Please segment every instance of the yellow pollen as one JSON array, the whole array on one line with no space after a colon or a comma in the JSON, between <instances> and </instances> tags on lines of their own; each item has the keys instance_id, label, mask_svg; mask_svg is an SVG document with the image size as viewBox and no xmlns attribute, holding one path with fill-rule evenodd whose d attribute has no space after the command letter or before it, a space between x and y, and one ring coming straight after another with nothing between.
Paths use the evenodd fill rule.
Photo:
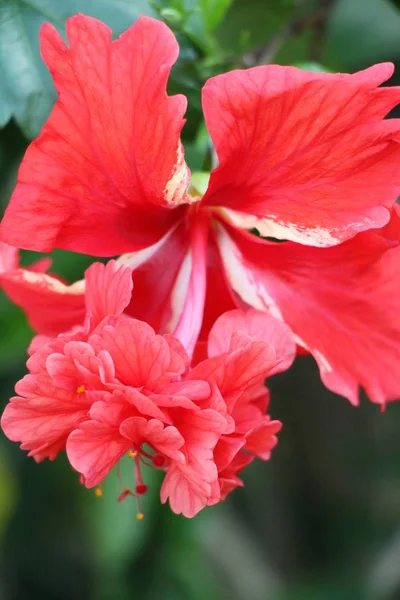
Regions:
<instances>
[{"instance_id":1,"label":"yellow pollen","mask_svg":"<svg viewBox=\"0 0 400 600\"><path fill-rule=\"evenodd\" d=\"M84 393L86 390L86 389L85 385L80 385L76 390L77 393L80 394Z\"/></svg>"},{"instance_id":2,"label":"yellow pollen","mask_svg":"<svg viewBox=\"0 0 400 600\"><path fill-rule=\"evenodd\" d=\"M95 494L97 497L101 497L103 496L103 492L101 488L99 488L99 487L95 489Z\"/></svg>"},{"instance_id":3,"label":"yellow pollen","mask_svg":"<svg viewBox=\"0 0 400 600\"><path fill-rule=\"evenodd\" d=\"M144 518L144 513L140 512L136 515L137 520L143 520Z\"/></svg>"},{"instance_id":4,"label":"yellow pollen","mask_svg":"<svg viewBox=\"0 0 400 600\"><path fill-rule=\"evenodd\" d=\"M136 458L138 456L138 452L136 451L129 450L128 455L129 458Z\"/></svg>"}]
</instances>

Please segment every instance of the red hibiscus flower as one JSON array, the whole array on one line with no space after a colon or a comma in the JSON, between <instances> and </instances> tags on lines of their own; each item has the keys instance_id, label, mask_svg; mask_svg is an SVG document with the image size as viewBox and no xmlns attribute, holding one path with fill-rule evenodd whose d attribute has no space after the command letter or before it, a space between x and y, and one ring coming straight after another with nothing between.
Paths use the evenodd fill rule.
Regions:
<instances>
[{"instance_id":1,"label":"red hibiscus flower","mask_svg":"<svg viewBox=\"0 0 400 600\"><path fill-rule=\"evenodd\" d=\"M219 161L202 198L192 189L180 137L186 105L185 97L166 95L167 76L179 53L175 38L163 23L142 17L115 42L108 27L95 19L78 15L67 20L68 47L51 24L44 25L41 34L42 53L58 92L58 100L39 137L29 147L18 174L18 183L0 229L3 241L21 247L48 252L55 247L101 256L130 253L122 259L135 271L136 297L127 312L150 323L158 332L175 332L191 353L199 337L204 342L214 320L226 310L249 306L269 312L289 324L299 346L314 355L326 386L357 404L360 385L373 401L382 404L399 396L400 335L398 217L393 207L400 190L400 121L383 117L400 101L400 88L378 86L392 75L392 64L380 64L353 75L310 73L291 67L263 66L210 78L203 90L204 115ZM266 240L246 232L255 227Z\"/></svg>"},{"instance_id":2,"label":"red hibiscus flower","mask_svg":"<svg viewBox=\"0 0 400 600\"><path fill-rule=\"evenodd\" d=\"M105 266L97 262L88 269L85 279L86 318L83 326L44 343L32 353L27 363L29 373L16 386L17 394L5 408L1 421L4 432L11 440L22 442L22 448L38 461L55 458L65 448L70 462L82 477L82 482L88 487L98 486L125 453L134 459L135 487L121 490L120 501L129 495L137 498L148 490L141 473L144 465L164 469L165 475L161 490L161 501L168 500L173 511L191 517L204 507L225 498L234 487L241 484L236 474L256 456L268 460L281 424L267 416L267 392L263 384L265 377L288 367L294 359L295 347L290 330L286 325L259 311L232 311L217 321L210 334L208 350L210 357L191 370L187 353L179 341L171 335L158 336L148 324L126 316L123 311L131 299L132 278L130 269L111 261Z\"/></svg>"}]
</instances>

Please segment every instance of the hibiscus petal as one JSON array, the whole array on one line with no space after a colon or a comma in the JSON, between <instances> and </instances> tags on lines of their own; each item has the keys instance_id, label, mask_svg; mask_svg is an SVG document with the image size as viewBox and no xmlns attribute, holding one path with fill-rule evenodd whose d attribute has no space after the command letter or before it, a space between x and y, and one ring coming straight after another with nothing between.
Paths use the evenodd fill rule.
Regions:
<instances>
[{"instance_id":1,"label":"hibiscus petal","mask_svg":"<svg viewBox=\"0 0 400 600\"><path fill-rule=\"evenodd\" d=\"M200 510L206 506L211 494L211 486L196 475L191 467L183 465L177 466L172 465L168 469L160 491L161 502L164 503L169 499L171 510L176 514L182 514L188 518L194 517Z\"/></svg>"},{"instance_id":2,"label":"hibiscus petal","mask_svg":"<svg viewBox=\"0 0 400 600\"><path fill-rule=\"evenodd\" d=\"M248 388L264 380L276 367L278 363L275 352L271 345L259 341L249 343L246 347L237 349L232 352L212 357L196 365L188 375L188 379L202 379L212 384L216 384L226 403L230 415L234 405L242 393Z\"/></svg>"},{"instance_id":3,"label":"hibiscus petal","mask_svg":"<svg viewBox=\"0 0 400 600\"><path fill-rule=\"evenodd\" d=\"M183 396L195 402L197 402L208 398L212 392L208 382L199 380L184 380L169 383L163 387L162 394L167 395L176 395Z\"/></svg>"},{"instance_id":4,"label":"hibiscus petal","mask_svg":"<svg viewBox=\"0 0 400 600\"><path fill-rule=\"evenodd\" d=\"M131 269L114 261L109 261L107 265L97 262L90 266L85 273L85 277L86 289L85 298L87 314L90 321L90 328L94 329L105 317L110 316L119 317L130 302L133 286Z\"/></svg>"},{"instance_id":5,"label":"hibiscus petal","mask_svg":"<svg viewBox=\"0 0 400 600\"><path fill-rule=\"evenodd\" d=\"M220 473L219 481L221 489L221 500L225 500L230 493L237 487L243 487L243 482L236 476L240 472L254 460L254 456L248 455L240 451L233 459L229 466Z\"/></svg>"},{"instance_id":6,"label":"hibiscus petal","mask_svg":"<svg viewBox=\"0 0 400 600\"><path fill-rule=\"evenodd\" d=\"M220 316L211 330L208 342L208 353L210 357L242 347L250 341L261 341L271 344L275 351L276 357L279 362L270 374L285 370L290 367L295 357L296 348L292 333L288 326L277 319L259 310L250 309L246 311L236 310L230 311Z\"/></svg>"},{"instance_id":7,"label":"hibiscus petal","mask_svg":"<svg viewBox=\"0 0 400 600\"><path fill-rule=\"evenodd\" d=\"M132 268L135 285L135 292L127 313L148 323L159 333L171 333L182 342L188 354L192 353L201 328L206 290L206 271L209 216L195 213L170 232L159 242L151 248L123 256L118 260Z\"/></svg>"},{"instance_id":8,"label":"hibiscus petal","mask_svg":"<svg viewBox=\"0 0 400 600\"><path fill-rule=\"evenodd\" d=\"M191 228L191 239L189 259L190 259L190 278L188 284L184 307L178 323L173 332L176 337L183 343L190 357L193 353L202 325L206 288L206 266L208 233L209 217L200 213L193 220ZM178 288L176 291L178 295L182 295L182 290Z\"/></svg>"},{"instance_id":9,"label":"hibiscus petal","mask_svg":"<svg viewBox=\"0 0 400 600\"><path fill-rule=\"evenodd\" d=\"M29 375L22 379L16 389L18 393L27 397L14 397L7 405L1 418L1 426L6 436L13 441L20 441L24 449L31 451L30 455L42 460L47 457L51 459L55 458L57 453L64 448L67 437L79 421L84 419L88 413L90 402L85 394L79 394L55 388L48 376L40 377Z\"/></svg>"},{"instance_id":10,"label":"hibiscus petal","mask_svg":"<svg viewBox=\"0 0 400 600\"><path fill-rule=\"evenodd\" d=\"M164 334L163 337L167 343L170 348L171 352L171 363L169 369L178 371L182 374L186 373L190 367L190 359L184 347L180 341L171 334Z\"/></svg>"},{"instance_id":11,"label":"hibiscus petal","mask_svg":"<svg viewBox=\"0 0 400 600\"><path fill-rule=\"evenodd\" d=\"M112 468L118 461L130 448L131 442L121 435L117 427L96 421L86 421L80 424L79 429L75 429L68 438L66 446L68 459L73 467L84 476L85 486L90 488L100 484Z\"/></svg>"},{"instance_id":12,"label":"hibiscus petal","mask_svg":"<svg viewBox=\"0 0 400 600\"><path fill-rule=\"evenodd\" d=\"M320 247L335 245L365 230L382 226L390 219L388 210L395 202L400 190L400 176L398 166L400 158L399 134L400 120L381 120L400 100L400 88L380 88L376 87L391 76L394 67L389 64L382 64L353 75L317 73L309 73L293 67L263 66L243 71L235 71L209 79L203 90L203 104L207 125L217 150L220 166L211 174L210 185L203 201L208 205L225 207L225 214L236 226L248 229L255 227L264 235Z\"/></svg>"},{"instance_id":13,"label":"hibiscus petal","mask_svg":"<svg viewBox=\"0 0 400 600\"><path fill-rule=\"evenodd\" d=\"M75 325L83 324L85 314L84 295L84 283L80 281L70 285L66 285L50 275L25 269L17 269L0 275L0 284L2 289L13 302L24 310L33 329L44 335L53 336L68 330Z\"/></svg>"},{"instance_id":14,"label":"hibiscus petal","mask_svg":"<svg viewBox=\"0 0 400 600\"><path fill-rule=\"evenodd\" d=\"M276 435L282 428L282 423L278 421L271 421L268 416L266 419L252 430L246 434L246 442L244 449L248 452L264 460L269 460L272 450L276 445L278 441Z\"/></svg>"},{"instance_id":15,"label":"hibiscus petal","mask_svg":"<svg viewBox=\"0 0 400 600\"><path fill-rule=\"evenodd\" d=\"M124 319L111 326L107 325L97 330L90 338L90 344L98 350L107 350L111 356L115 366L116 377L124 384L138 388L145 386L151 390L162 377L167 375L171 359L169 346L162 336L156 335L151 327L145 323L134 319Z\"/></svg>"},{"instance_id":16,"label":"hibiscus petal","mask_svg":"<svg viewBox=\"0 0 400 600\"><path fill-rule=\"evenodd\" d=\"M17 269L19 264L19 253L18 249L5 243L0 242L0 274Z\"/></svg>"},{"instance_id":17,"label":"hibiscus petal","mask_svg":"<svg viewBox=\"0 0 400 600\"><path fill-rule=\"evenodd\" d=\"M218 442L214 450L214 459L217 465L218 471L222 471L228 467L241 448L245 445L246 441L244 438L240 437L227 436L223 436Z\"/></svg>"},{"instance_id":18,"label":"hibiscus petal","mask_svg":"<svg viewBox=\"0 0 400 600\"><path fill-rule=\"evenodd\" d=\"M172 333L178 323L185 302L190 276L190 261L188 257L190 245L190 238L189 233L185 225L182 223L172 229L158 242L151 247L121 256L117 261L130 267L133 272L135 291L130 305L127 310L128 314L151 325L159 333Z\"/></svg>"},{"instance_id":19,"label":"hibiscus petal","mask_svg":"<svg viewBox=\"0 0 400 600\"><path fill-rule=\"evenodd\" d=\"M172 426L165 426L160 420L154 419L148 420L142 417L131 417L122 422L120 426L120 433L135 444L139 446L144 443L146 443L153 447L157 452L173 461L185 463L185 458L180 450L184 444L185 440L179 432L177 428Z\"/></svg>"},{"instance_id":20,"label":"hibiscus petal","mask_svg":"<svg viewBox=\"0 0 400 600\"><path fill-rule=\"evenodd\" d=\"M160 420L165 423L170 423L170 419L168 415L163 412L152 399L151 397L146 396L139 391L131 387L120 385L113 385L108 387L113 390L112 397L112 401L123 402L127 405L135 408L136 411L141 415L154 418Z\"/></svg>"},{"instance_id":21,"label":"hibiscus petal","mask_svg":"<svg viewBox=\"0 0 400 600\"><path fill-rule=\"evenodd\" d=\"M1 233L4 240L19 247L46 251L56 247L101 256L110 256L145 247L160 238L173 224L182 210L172 210L185 201L189 172L184 161L180 136L186 104L184 96L167 97L166 86L169 72L178 55L178 45L172 33L163 23L143 16L115 41L111 41L111 30L98 20L82 15L76 15L67 20L68 47L52 25L46 23L41 30L41 48L43 57L53 77L58 94L58 101L41 133L28 149L18 175L18 183L1 226Z\"/></svg>"},{"instance_id":22,"label":"hibiscus petal","mask_svg":"<svg viewBox=\"0 0 400 600\"><path fill-rule=\"evenodd\" d=\"M245 233L220 227L219 232L220 247L227 273L233 288L249 304L261 309L278 311L297 337L299 342L311 352L319 365L322 380L329 389L348 398L352 404L358 404L358 389L361 385L373 402L383 403L400 397L400 381L398 375L400 367L400 301L398 291L400 284L400 249L397 242L392 242L384 238L386 227L381 234L373 232L360 234L353 239L333 248L319 249L302 246L291 242L275 244Z\"/></svg>"},{"instance_id":23,"label":"hibiscus petal","mask_svg":"<svg viewBox=\"0 0 400 600\"><path fill-rule=\"evenodd\" d=\"M210 330L218 317L225 312L236 308L237 304L236 299L233 298L233 294L226 277L214 236L209 236L209 240L207 253L206 293L202 326L193 359L194 363L196 363L207 358L207 341Z\"/></svg>"}]
</instances>

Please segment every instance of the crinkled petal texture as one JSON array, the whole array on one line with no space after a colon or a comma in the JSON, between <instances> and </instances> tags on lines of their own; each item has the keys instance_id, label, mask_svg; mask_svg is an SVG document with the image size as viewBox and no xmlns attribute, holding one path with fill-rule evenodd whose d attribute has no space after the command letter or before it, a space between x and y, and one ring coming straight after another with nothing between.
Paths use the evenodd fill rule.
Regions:
<instances>
[{"instance_id":1,"label":"crinkled petal texture","mask_svg":"<svg viewBox=\"0 0 400 600\"><path fill-rule=\"evenodd\" d=\"M400 284L400 248L391 239L398 239L400 231L398 215L395 211L389 225L378 232L365 232L336 247L316 249L289 242L276 244L222 225L218 229L218 239L226 270L232 287L249 305L278 314L291 327L300 344L311 352L319 365L322 380L329 389L348 398L354 404L358 404L358 390L361 385L371 400L381 404L400 397L400 381L398 376L400 361L400 301L398 292Z\"/></svg>"},{"instance_id":2,"label":"crinkled petal texture","mask_svg":"<svg viewBox=\"0 0 400 600\"><path fill-rule=\"evenodd\" d=\"M255 227L264 235L319 247L332 246L349 239L359 232L385 225L389 219L389 208L394 204L400 192L400 176L398 166L400 158L399 134L400 123L398 119L383 120L384 116L400 101L400 87L378 88L393 72L392 64L380 64L353 75L341 74L311 73L292 67L262 66L244 71L234 71L209 79L203 90L203 107L208 128L218 154L220 165L211 175L210 185L203 200L206 205L224 207L228 218L238 227L249 229Z\"/></svg>"},{"instance_id":3,"label":"crinkled petal texture","mask_svg":"<svg viewBox=\"0 0 400 600\"><path fill-rule=\"evenodd\" d=\"M1 425L8 438L21 443L36 460L52 459L65 448L71 464L82 476L82 482L88 487L98 485L126 452L134 458L137 483L143 491L141 464L164 468L166 474L161 489L161 502L169 500L172 511L190 518L207 505L215 504L241 483L236 475L252 458L238 456L240 450L267 460L275 443L280 424L267 416L268 393L263 384L264 378L284 361L287 366L294 355L294 342L286 326L264 313L233 311L218 321L211 334L210 348L216 353L190 370L188 356L181 342L170 335L160 336L146 323L127 316L123 312L131 297L132 270L111 260L106 266L95 262L85 273L86 320L78 331L60 335L55 339L39 344L27 362L29 374L15 386L18 396L11 399L2 416ZM128 490L121 495L121 499L135 493Z\"/></svg>"},{"instance_id":4,"label":"crinkled petal texture","mask_svg":"<svg viewBox=\"0 0 400 600\"><path fill-rule=\"evenodd\" d=\"M173 351L164 337L155 334L154 330L144 322L133 319L122 319L113 326L108 324L101 328L90 337L91 344L97 349L104 349L110 354L116 369L116 376L123 384L139 389L145 387L150 390L157 390L174 379L177 374L184 372L185 366L180 356Z\"/></svg>"},{"instance_id":5,"label":"crinkled petal texture","mask_svg":"<svg viewBox=\"0 0 400 600\"><path fill-rule=\"evenodd\" d=\"M182 96L167 97L166 90L168 74L178 55L178 45L172 33L163 23L143 16L114 42L111 38L111 30L104 24L90 17L77 15L67 20L68 47L51 24L45 24L41 31L41 48L43 57L53 77L59 98L40 135L29 147L20 168L17 186L5 215L1 228L2 239L18 247L46 251L56 247L102 256L110 256L145 247L155 242L170 228L182 211L178 206L185 201L189 172L184 161L180 137L187 100Z\"/></svg>"},{"instance_id":6,"label":"crinkled petal texture","mask_svg":"<svg viewBox=\"0 0 400 600\"><path fill-rule=\"evenodd\" d=\"M106 390L106 384L114 381L115 370L110 355L101 349L97 353L87 341L90 331L90 324L119 316L130 299L132 284L131 270L125 266L117 266L114 260L105 265L94 264L86 272L87 329L83 327L84 311L82 311L82 324L76 333L61 335L54 340L46 340L28 360L27 365L30 373L17 383L16 390L18 396L11 399L2 416L1 425L4 432L11 440L22 442L22 448L28 450L37 461L47 457L54 459L59 451L64 449L68 436L78 423L86 419L94 397L92 392ZM19 268L15 273L22 271L33 276L40 275ZM54 284L62 285L54 279ZM102 288L107 282L107 289Z\"/></svg>"},{"instance_id":7,"label":"crinkled petal texture","mask_svg":"<svg viewBox=\"0 0 400 600\"><path fill-rule=\"evenodd\" d=\"M227 421L227 428L219 437L214 449L214 459L218 473L218 485L214 484L212 493L206 504L211 505L225 498L236 487L244 484L236 475L257 456L267 461L277 441L276 435L281 427L280 421L272 421L266 413L269 401L269 393L264 384L265 377L290 366L295 354L295 344L291 333L287 326L265 313L253 310L243 311L235 310L222 315L215 323L210 333L208 345L210 357L196 365L187 378L203 379L209 382L215 392L214 407L220 403L220 411L226 411ZM199 491L197 499L202 497ZM272 330L268 334L268 326Z\"/></svg>"},{"instance_id":8,"label":"crinkled petal texture","mask_svg":"<svg viewBox=\"0 0 400 600\"><path fill-rule=\"evenodd\" d=\"M29 374L16 385L16 392L20 395L11 399L10 403L6 406L1 419L1 427L9 439L21 442L21 448L29 451L29 455L40 461L46 458L55 459L58 453L64 449L69 434L80 421L84 420L90 407L91 400L86 393L78 393L77 391L59 387L44 370L38 374Z\"/></svg>"},{"instance_id":9,"label":"crinkled petal texture","mask_svg":"<svg viewBox=\"0 0 400 600\"><path fill-rule=\"evenodd\" d=\"M46 336L54 336L76 325L82 325L85 316L84 293L84 282L77 282L72 285L67 285L58 279L44 272L50 265L50 261L45 258L27 268L19 267L19 254L16 248L0 241L0 288L10 299L26 313L30 325L37 331Z\"/></svg>"},{"instance_id":10,"label":"crinkled petal texture","mask_svg":"<svg viewBox=\"0 0 400 600\"><path fill-rule=\"evenodd\" d=\"M215 323L210 333L208 344L208 356L213 356L234 350L254 341L261 341L271 345L276 353L277 364L269 371L269 375L279 371L284 371L290 367L295 357L296 349L293 334L289 327L277 319L262 311L251 309L246 311L235 310L224 313Z\"/></svg>"},{"instance_id":11,"label":"crinkled petal texture","mask_svg":"<svg viewBox=\"0 0 400 600\"><path fill-rule=\"evenodd\" d=\"M86 291L85 296L85 300L87 315L87 327L91 330L95 329L102 321L106 317L119 317L131 301L131 297L133 285L132 278L132 272L130 268L124 265L120 265L113 261L109 261L106 266L100 263L95 263L88 268L85 274Z\"/></svg>"}]
</instances>

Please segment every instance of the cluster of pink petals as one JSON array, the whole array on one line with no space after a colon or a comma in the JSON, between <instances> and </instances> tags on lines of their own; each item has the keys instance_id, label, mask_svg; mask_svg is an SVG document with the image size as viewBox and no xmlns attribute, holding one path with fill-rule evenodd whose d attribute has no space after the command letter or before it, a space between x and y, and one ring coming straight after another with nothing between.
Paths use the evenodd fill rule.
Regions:
<instances>
[{"instance_id":1,"label":"cluster of pink petals","mask_svg":"<svg viewBox=\"0 0 400 600\"><path fill-rule=\"evenodd\" d=\"M52 25L44 25L41 32L41 51L60 96L39 137L30 145L20 168L17 185L0 229L3 242L32 250L51 251L54 247L106 257L127 253L122 259L134 271L135 297L125 312L150 324L159 333L174 333L189 352L203 357L208 334L215 320L228 309L252 307L271 314L289 325L299 350L313 354L326 387L358 404L359 387L363 387L372 401L381 404L400 397L400 275L399 220L395 202L400 193L400 120L383 118L400 101L399 87L378 87L392 75L393 65L381 64L352 75L306 72L296 68L271 65L219 75L206 82L202 98L205 120L219 159L203 197L192 188L180 138L186 104L184 96L167 96L166 89L169 72L179 53L173 33L161 22L142 17L115 42L106 24L78 14L67 21L68 47ZM25 309L39 334L51 335L65 331L65 325L82 325L84 309L84 283L68 287L49 275L14 268L0 277L4 290ZM256 227L263 238L247 232Z\"/></svg>"},{"instance_id":2,"label":"cluster of pink petals","mask_svg":"<svg viewBox=\"0 0 400 600\"><path fill-rule=\"evenodd\" d=\"M87 270L85 280L86 317L83 326L53 338L36 337L27 364L30 373L15 385L17 394L6 407L1 420L3 431L11 440L22 442L21 447L38 461L48 458L52 460L64 449L72 466L81 474L83 483L88 487L98 486L117 462L128 452L135 462L136 487L127 493L137 496L147 491L140 468L145 465L163 469L166 473L161 489L161 501L168 500L173 511L191 517L204 507L225 498L230 491L242 483L237 474L257 456L266 461L276 443L281 424L267 416L268 392L264 385L264 378L288 367L294 359L295 348L290 331L284 324L259 311L233 311L221 317L211 331L208 344L208 358L191 368L187 352L179 341L171 335L157 335L148 324L127 316L123 311L131 301L132 275L130 268L111 260L106 266L96 262Z\"/></svg>"}]
</instances>

